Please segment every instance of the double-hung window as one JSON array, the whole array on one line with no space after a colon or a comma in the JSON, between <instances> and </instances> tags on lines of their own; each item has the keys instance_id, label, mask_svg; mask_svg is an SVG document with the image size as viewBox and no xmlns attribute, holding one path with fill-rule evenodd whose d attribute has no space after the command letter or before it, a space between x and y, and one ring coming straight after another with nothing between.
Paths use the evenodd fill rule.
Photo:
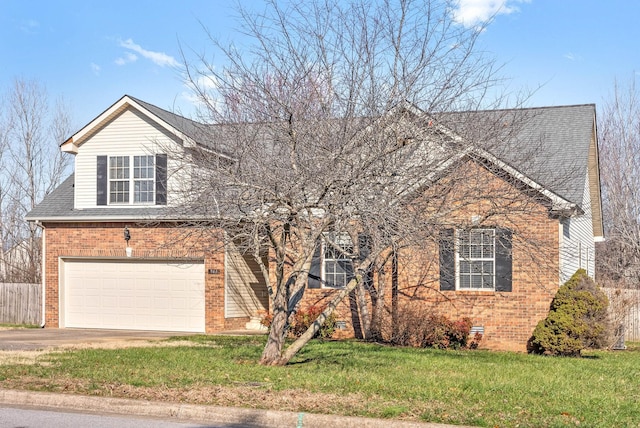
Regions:
<instances>
[{"instance_id":1,"label":"double-hung window","mask_svg":"<svg viewBox=\"0 0 640 428\"><path fill-rule=\"evenodd\" d=\"M112 204L129 203L130 181L130 161L129 156L114 156L109 158L109 202Z\"/></svg>"},{"instance_id":2,"label":"double-hung window","mask_svg":"<svg viewBox=\"0 0 640 428\"><path fill-rule=\"evenodd\" d=\"M512 233L509 229L497 228L460 228L458 229L444 229L440 231L439 247L440 291L485 291L512 292Z\"/></svg>"},{"instance_id":3,"label":"double-hung window","mask_svg":"<svg viewBox=\"0 0 640 428\"><path fill-rule=\"evenodd\" d=\"M348 234L344 233L333 235L327 235L328 239L323 242L323 279L326 287L344 288L353 277L353 266L350 254L353 254L353 245Z\"/></svg>"},{"instance_id":4,"label":"double-hung window","mask_svg":"<svg viewBox=\"0 0 640 428\"><path fill-rule=\"evenodd\" d=\"M353 242L348 233L340 232L328 232L318 241L313 252L308 274L308 287L317 289L324 288L332 288L336 289L345 288L354 277L354 257L358 256L358 262L362 261L368 257L371 250L371 241L363 232L358 234L357 244ZM363 277L365 287L369 286L372 276L370 269L365 269Z\"/></svg>"},{"instance_id":5,"label":"double-hung window","mask_svg":"<svg viewBox=\"0 0 640 428\"><path fill-rule=\"evenodd\" d=\"M133 172L134 194L134 203L154 203L155 185L155 177L154 156L133 156Z\"/></svg>"},{"instance_id":6,"label":"double-hung window","mask_svg":"<svg viewBox=\"0 0 640 428\"><path fill-rule=\"evenodd\" d=\"M167 154L156 154L154 155L118 155L114 156L104 155L97 156L96 171L96 206L119 205L141 205L145 206L152 205L162 206L167 205Z\"/></svg>"},{"instance_id":7,"label":"double-hung window","mask_svg":"<svg viewBox=\"0 0 640 428\"><path fill-rule=\"evenodd\" d=\"M108 179L109 183L109 204L153 204L155 193L155 164L153 155L142 155L140 156L109 156L109 163Z\"/></svg>"},{"instance_id":8,"label":"double-hung window","mask_svg":"<svg viewBox=\"0 0 640 428\"><path fill-rule=\"evenodd\" d=\"M457 247L458 289L472 289L493 290L495 287L495 229L476 229L464 230L460 229L456 231L457 237Z\"/></svg>"}]
</instances>

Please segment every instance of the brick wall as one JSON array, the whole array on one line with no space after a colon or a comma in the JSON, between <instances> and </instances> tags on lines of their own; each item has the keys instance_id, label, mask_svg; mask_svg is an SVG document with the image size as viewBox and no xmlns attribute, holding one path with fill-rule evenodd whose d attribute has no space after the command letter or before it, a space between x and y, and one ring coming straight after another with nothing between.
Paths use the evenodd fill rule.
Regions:
<instances>
[{"instance_id":1,"label":"brick wall","mask_svg":"<svg viewBox=\"0 0 640 428\"><path fill-rule=\"evenodd\" d=\"M204 260L205 276L205 326L208 333L235 328L247 322L248 318L224 319L224 252L219 237L214 232L201 229L175 227L171 224L159 224L150 226L127 223L131 238L128 245L134 250L134 256L144 259L172 260L189 259ZM125 224L121 223L44 223L44 231L46 250L45 271L46 291L45 314L46 327L59 327L59 273L60 259L66 257L107 258L126 258L126 245L123 235ZM216 269L218 273L208 274L208 269Z\"/></svg>"},{"instance_id":2,"label":"brick wall","mask_svg":"<svg viewBox=\"0 0 640 428\"><path fill-rule=\"evenodd\" d=\"M406 305L419 305L425 315L432 312L446 315L453 319L470 317L474 326L484 326L484 337L480 347L498 350L525 351L527 342L537 323L547 315L550 303L559 286L559 220L550 215L546 202L535 195L523 194L523 189L474 162L468 162L462 166L454 181L440 183L447 191L446 197L439 197L442 193L439 188L434 188L415 204L431 216L429 198L438 193L438 205L448 209L444 222L446 227L471 226L479 217L486 227L499 227L511 229L513 236L512 261L512 292L476 291L439 291L440 275L438 237L424 235L419 242L411 243L398 253L398 304L400 315ZM346 299L337 309L336 318L347 323L348 328L339 334L354 336L354 327L360 322L351 302ZM386 276L384 333L388 338L391 333L391 289L392 275L388 266ZM302 305L322 304L333 294L331 290L307 290ZM377 287L377 277L373 280Z\"/></svg>"}]
</instances>

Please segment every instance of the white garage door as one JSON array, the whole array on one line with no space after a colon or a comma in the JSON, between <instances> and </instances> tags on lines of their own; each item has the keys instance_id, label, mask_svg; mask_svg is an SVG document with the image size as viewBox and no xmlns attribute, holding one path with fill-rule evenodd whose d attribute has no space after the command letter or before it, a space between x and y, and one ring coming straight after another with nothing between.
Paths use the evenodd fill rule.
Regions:
<instances>
[{"instance_id":1,"label":"white garage door","mask_svg":"<svg viewBox=\"0 0 640 428\"><path fill-rule=\"evenodd\" d=\"M91 261L87 260L64 260L63 279L62 303L64 314L63 323L64 327L200 332L205 332L204 266L202 262L177 263L165 262L147 262L124 260Z\"/></svg>"}]
</instances>

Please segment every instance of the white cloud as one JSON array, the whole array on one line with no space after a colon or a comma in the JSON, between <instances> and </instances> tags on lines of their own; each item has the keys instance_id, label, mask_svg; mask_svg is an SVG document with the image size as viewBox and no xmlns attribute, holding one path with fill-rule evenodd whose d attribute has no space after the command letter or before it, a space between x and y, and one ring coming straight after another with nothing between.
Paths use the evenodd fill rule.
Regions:
<instances>
[{"instance_id":1,"label":"white cloud","mask_svg":"<svg viewBox=\"0 0 640 428\"><path fill-rule=\"evenodd\" d=\"M92 62L90 65L92 72L97 76L100 74L101 68L100 66Z\"/></svg>"},{"instance_id":2,"label":"white cloud","mask_svg":"<svg viewBox=\"0 0 640 428\"><path fill-rule=\"evenodd\" d=\"M32 19L24 21L21 22L19 27L21 31L27 34L35 34L37 33L37 29L40 27L40 23L35 20Z\"/></svg>"},{"instance_id":3,"label":"white cloud","mask_svg":"<svg viewBox=\"0 0 640 428\"><path fill-rule=\"evenodd\" d=\"M573 53L570 52L564 55L563 55L565 59L572 61L578 61L582 60L582 57Z\"/></svg>"},{"instance_id":4,"label":"white cloud","mask_svg":"<svg viewBox=\"0 0 640 428\"><path fill-rule=\"evenodd\" d=\"M131 38L120 42L119 45L124 48L137 53L143 57L150 60L156 64L162 67L168 66L173 67L179 66L179 63L171 56L165 53L146 50L136 43ZM133 61L127 61L123 58L119 58L116 62L120 65ZM121 59L125 61L121 64L117 61ZM128 55L131 55L137 59L135 55L129 52Z\"/></svg>"},{"instance_id":5,"label":"white cloud","mask_svg":"<svg viewBox=\"0 0 640 428\"><path fill-rule=\"evenodd\" d=\"M215 75L209 74L204 74L199 76L196 80L196 85L200 88L206 91L209 91L217 89L219 85L218 80Z\"/></svg>"},{"instance_id":6,"label":"white cloud","mask_svg":"<svg viewBox=\"0 0 640 428\"><path fill-rule=\"evenodd\" d=\"M126 52L124 56L125 57L120 57L115 60L115 63L120 66L137 61L138 57L134 54L130 52Z\"/></svg>"},{"instance_id":7,"label":"white cloud","mask_svg":"<svg viewBox=\"0 0 640 428\"><path fill-rule=\"evenodd\" d=\"M498 14L510 14L519 11L515 3L527 3L532 0L454 0L455 7L452 12L454 20L466 27L471 27L488 21Z\"/></svg>"},{"instance_id":8,"label":"white cloud","mask_svg":"<svg viewBox=\"0 0 640 428\"><path fill-rule=\"evenodd\" d=\"M218 82L216 77L211 74L202 74L192 81L185 79L184 84L187 90L182 93L182 98L188 101L192 105L196 107L203 107L207 104L218 105L216 89L218 88Z\"/></svg>"}]
</instances>

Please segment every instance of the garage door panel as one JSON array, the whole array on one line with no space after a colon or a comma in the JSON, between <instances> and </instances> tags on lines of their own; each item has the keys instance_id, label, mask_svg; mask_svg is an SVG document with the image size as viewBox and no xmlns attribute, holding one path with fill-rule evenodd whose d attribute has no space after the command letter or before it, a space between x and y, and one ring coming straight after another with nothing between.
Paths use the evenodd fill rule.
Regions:
<instances>
[{"instance_id":1,"label":"garage door panel","mask_svg":"<svg viewBox=\"0 0 640 428\"><path fill-rule=\"evenodd\" d=\"M64 327L131 329L204 332L204 264L200 262L181 263L149 262L122 260L117 261L77 260L64 260L63 294L64 298Z\"/></svg>"}]
</instances>

